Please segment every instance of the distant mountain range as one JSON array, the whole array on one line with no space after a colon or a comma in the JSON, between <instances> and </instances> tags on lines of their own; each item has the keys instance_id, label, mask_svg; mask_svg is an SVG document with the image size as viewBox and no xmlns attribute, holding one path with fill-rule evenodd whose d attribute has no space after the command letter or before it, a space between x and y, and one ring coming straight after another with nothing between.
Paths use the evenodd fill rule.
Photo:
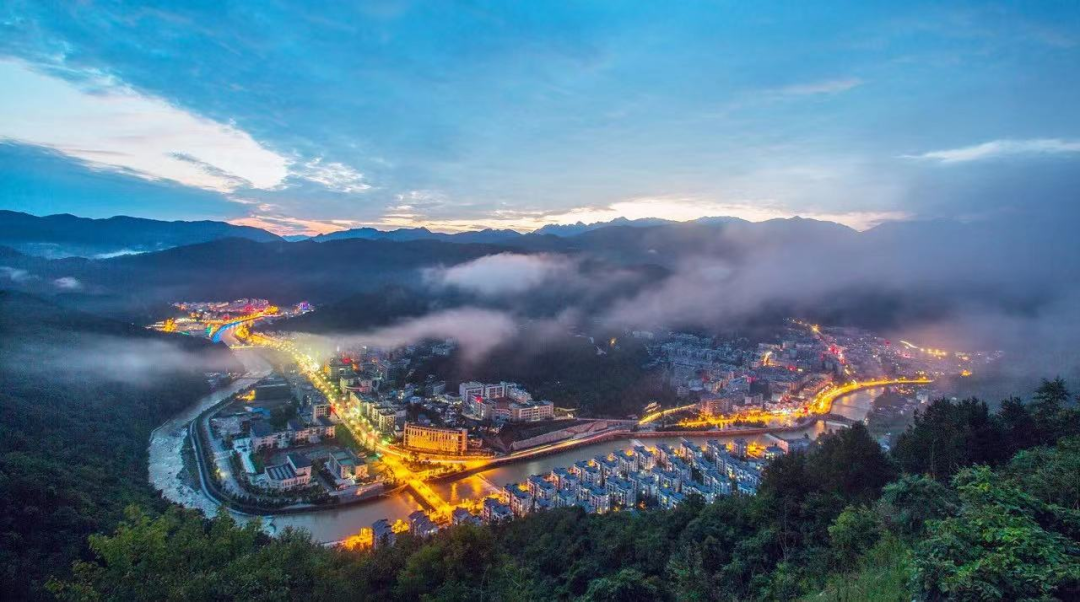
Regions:
<instances>
[{"instance_id":1,"label":"distant mountain range","mask_svg":"<svg viewBox=\"0 0 1080 602\"><path fill-rule=\"evenodd\" d=\"M434 232L426 228L404 228L387 231L367 227L335 232L317 236L310 239L319 242L350 239L403 241L426 240L437 240L447 242L470 243L494 243L503 242L521 237L521 233L511 230L502 230L488 229L451 234Z\"/></svg>"},{"instance_id":2,"label":"distant mountain range","mask_svg":"<svg viewBox=\"0 0 1080 602\"><path fill-rule=\"evenodd\" d=\"M379 233L369 229L359 237L289 242L261 231L247 232L267 241L230 237L158 251L96 258L72 257L50 259L0 245L0 288L24 291L88 311L143 323L166 303L180 300L264 297L284 304L307 299L322 307L393 285L427 296L437 293L445 304L445 292L429 286L427 269L453 266L499 253L548 253L568 256L576 267L572 275L507 302L509 307L533 315L553 315L563 306L593 311L643 288L662 286L675 273L670 301L693 297L710 280L739 269L741 275L715 299L755 296L807 299L806 308L834 304L836 316L850 316L864 307L869 313L936 315L959 302L1003 306L1019 314L1030 313L1080 280L1080 247L1069 222L1036 215L981 221L914 221L889 223L862 233L837 223L797 218L753 222L717 218L684 223L624 221L598 226L585 224L583 232L512 234L488 231L467 234L496 238L496 242L469 242L467 235L443 235L420 229ZM378 307L360 296L357 303L343 303L342 313ZM117 242L94 240L84 233L80 244L101 249ZM81 220L67 216L58 219L93 226L117 220ZM177 226L169 222L119 219L119 223ZM658 296L645 308L663 310L668 301ZM506 279L515 275L496 271L489 277ZM791 311L790 304L761 310ZM394 311L413 305L395 300ZM704 301L692 311L707 310L711 301ZM60 231L53 243L72 239ZM2 212L0 218L10 219L13 212Z\"/></svg>"},{"instance_id":3,"label":"distant mountain range","mask_svg":"<svg viewBox=\"0 0 1080 602\"><path fill-rule=\"evenodd\" d=\"M549 224L529 233L523 233L509 229L487 229L455 233L445 233L433 232L426 228L402 228L388 231L367 227L345 230L313 237L312 240L319 242L330 240L356 239L408 241L413 240L439 240L449 242L480 243L506 243L530 236L543 236L547 235L566 238L608 227L630 227L639 228L687 223L710 224L749 223L738 218L728 217L707 217L687 222L680 222L656 218L629 219L620 217L606 222L597 222L586 224L580 221L574 224Z\"/></svg>"},{"instance_id":4,"label":"distant mountain range","mask_svg":"<svg viewBox=\"0 0 1080 602\"><path fill-rule=\"evenodd\" d=\"M488 229L456 233L434 232L424 227L387 230L365 227L312 236L279 236L257 228L214 221L166 221L120 216L104 219L92 219L63 214L40 217L20 212L0 210L0 245L12 248L24 254L49 258L82 257L98 259L157 251L229 238L240 238L258 242L325 242L347 240L389 241L393 242L432 241L465 244L492 244L539 251L556 251L614 245L621 251L624 247L640 247L644 241L638 238L642 230L648 229L661 236L651 235L646 239L663 248L671 245L663 240L665 233L674 235L676 239L718 227L749 228L751 223L737 218L725 217L709 217L687 222L678 222L656 218L634 219L619 218L606 222L547 225L529 234L507 229Z\"/></svg>"},{"instance_id":5,"label":"distant mountain range","mask_svg":"<svg viewBox=\"0 0 1080 602\"><path fill-rule=\"evenodd\" d=\"M19 212L0 210L0 244L13 248L23 253L52 258L72 257L105 257L162 250L178 246L194 244L232 237L249 239L258 242L282 241L281 237L260 229L214 221L166 221L120 216L102 219L81 218L66 213L41 217Z\"/></svg>"}]
</instances>

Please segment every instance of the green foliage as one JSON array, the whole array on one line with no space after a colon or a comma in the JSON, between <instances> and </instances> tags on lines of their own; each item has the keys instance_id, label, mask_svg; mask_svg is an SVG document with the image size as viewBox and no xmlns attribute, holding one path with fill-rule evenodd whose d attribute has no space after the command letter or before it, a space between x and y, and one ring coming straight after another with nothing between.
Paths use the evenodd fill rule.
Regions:
<instances>
[{"instance_id":1,"label":"green foliage","mask_svg":"<svg viewBox=\"0 0 1080 602\"><path fill-rule=\"evenodd\" d=\"M941 519L954 514L958 501L954 491L941 483L924 475L905 475L886 486L878 503L878 511L886 527L890 532L907 540L922 536L927 521Z\"/></svg>"},{"instance_id":2,"label":"green foliage","mask_svg":"<svg viewBox=\"0 0 1080 602\"><path fill-rule=\"evenodd\" d=\"M946 480L963 467L975 463L995 465L1007 459L1008 450L1002 443L1004 436L1000 424L992 418L987 404L973 398L956 403L943 399L934 401L924 411L917 413L911 427L898 438L893 454L904 471L913 474L928 474L934 478Z\"/></svg>"},{"instance_id":3,"label":"green foliage","mask_svg":"<svg viewBox=\"0 0 1080 602\"><path fill-rule=\"evenodd\" d=\"M822 592L805 597L805 602L847 602L862 601L885 602L907 602L913 599L909 586L911 571L911 550L897 538L887 535L882 538L865 554L860 558L853 572L836 573L830 576Z\"/></svg>"},{"instance_id":4,"label":"green foliage","mask_svg":"<svg viewBox=\"0 0 1080 602\"><path fill-rule=\"evenodd\" d=\"M112 536L95 535L90 538L90 546L99 561L76 563L73 581L52 581L49 590L61 600L103 599L108 600L207 600L212 599L293 600L295 592L326 594L320 578L329 570L332 554L319 552L305 534L287 531L272 541L262 534L257 519L240 528L224 511L211 521L206 521L198 513L172 508L156 518L130 507L125 518Z\"/></svg>"},{"instance_id":5,"label":"green foliage","mask_svg":"<svg viewBox=\"0 0 1080 602\"><path fill-rule=\"evenodd\" d=\"M296 418L298 415L298 404L292 401L273 408L271 412L270 421L271 426L275 429L280 430L285 428L289 420Z\"/></svg>"},{"instance_id":6,"label":"green foliage","mask_svg":"<svg viewBox=\"0 0 1080 602\"><path fill-rule=\"evenodd\" d=\"M930 523L927 537L916 545L914 583L926 596L973 600L998 599L1029 599L1059 597L1066 591L1078 593L1080 585L1080 549L1075 538L1080 517L1076 511L1052 506L1017 487L1015 483L1002 480L986 466L961 470L954 480L961 502L958 516ZM1072 539L1061 531L1061 527L1072 531Z\"/></svg>"},{"instance_id":7,"label":"green foliage","mask_svg":"<svg viewBox=\"0 0 1080 602\"><path fill-rule=\"evenodd\" d=\"M1022 451L1007 466L1004 473L1010 479L1021 484L1024 491L1048 503L1062 508L1080 511L1080 436L1061 441L1055 448L1038 448Z\"/></svg>"},{"instance_id":8,"label":"green foliage","mask_svg":"<svg viewBox=\"0 0 1080 602\"><path fill-rule=\"evenodd\" d=\"M582 599L589 602L651 602L658 599L660 595L660 589L656 576L648 578L639 571L632 569L623 569L609 577L598 578L591 583Z\"/></svg>"},{"instance_id":9,"label":"green foliage","mask_svg":"<svg viewBox=\"0 0 1080 602\"><path fill-rule=\"evenodd\" d=\"M0 291L0 455L0 593L8 599L24 599L42 596L41 586L49 575L62 575L87 549L87 535L113 529L130 503L149 509L164 509L163 503L147 481L147 447L151 430L209 391L201 368L180 366L168 361L169 353L184 350L209 357L216 352L210 345L187 337L161 335L129 325L66 311L30 297ZM111 365L100 348L143 351L149 372L136 372L124 363L100 373L82 368L89 362Z\"/></svg>"},{"instance_id":10,"label":"green foliage","mask_svg":"<svg viewBox=\"0 0 1080 602\"><path fill-rule=\"evenodd\" d=\"M858 557L865 553L878 541L880 534L880 527L877 514L865 506L849 506L842 512L828 529L830 545L835 563L839 566L846 566L855 562Z\"/></svg>"}]
</instances>

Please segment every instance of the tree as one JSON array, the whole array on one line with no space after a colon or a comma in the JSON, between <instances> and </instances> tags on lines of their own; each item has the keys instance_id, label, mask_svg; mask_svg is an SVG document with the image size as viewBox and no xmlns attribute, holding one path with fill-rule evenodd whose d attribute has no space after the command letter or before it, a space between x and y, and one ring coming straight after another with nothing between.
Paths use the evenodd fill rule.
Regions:
<instances>
[{"instance_id":1,"label":"tree","mask_svg":"<svg viewBox=\"0 0 1080 602\"><path fill-rule=\"evenodd\" d=\"M660 590L655 579L646 578L641 572L634 569L623 569L610 577L600 578L591 582L585 594L583 599L590 602L652 602L660 598Z\"/></svg>"},{"instance_id":2,"label":"tree","mask_svg":"<svg viewBox=\"0 0 1080 602\"><path fill-rule=\"evenodd\" d=\"M1074 434L1080 433L1080 427L1076 423L1076 419L1080 417L1075 409L1069 411L1065 408L1069 402L1071 395L1063 379L1059 377L1052 380L1043 380L1041 385L1037 388L1030 405L1030 409L1037 433L1042 442L1051 444L1061 438Z\"/></svg>"},{"instance_id":3,"label":"tree","mask_svg":"<svg viewBox=\"0 0 1080 602\"><path fill-rule=\"evenodd\" d=\"M957 516L929 523L928 537L917 545L914 557L915 582L922 594L928 597L967 600L1003 599L1045 599L1060 597L1065 593L1080 593L1080 557L1076 543L1058 532L1044 528L1039 519L1040 515L1052 511L1047 505L997 476L987 466L962 470L953 480L962 502Z\"/></svg>"},{"instance_id":4,"label":"tree","mask_svg":"<svg viewBox=\"0 0 1080 602\"><path fill-rule=\"evenodd\" d=\"M842 569L852 567L859 557L868 551L879 539L881 530L876 513L866 506L847 506L828 529L831 552L835 565Z\"/></svg>"},{"instance_id":5,"label":"tree","mask_svg":"<svg viewBox=\"0 0 1080 602\"><path fill-rule=\"evenodd\" d=\"M1003 432L1003 442L1011 455L1021 450L1036 446L1040 444L1039 428L1034 418L1026 405L1017 397L1012 397L1003 401L998 412L998 416Z\"/></svg>"},{"instance_id":6,"label":"tree","mask_svg":"<svg viewBox=\"0 0 1080 602\"><path fill-rule=\"evenodd\" d=\"M954 403L944 399L936 400L923 411L916 414L913 424L899 437L892 453L905 472L913 474L928 474L934 478L945 481L963 467L978 463L996 465L1008 458L1008 450L1002 444L1002 430L1000 425L990 413L986 403L973 398Z\"/></svg>"},{"instance_id":7,"label":"tree","mask_svg":"<svg viewBox=\"0 0 1080 602\"><path fill-rule=\"evenodd\" d=\"M895 471L880 446L871 436L863 423L857 423L848 428L821 439L820 448L809 457L808 474L819 490L837 495L848 502L869 503L877 499L883 486L894 477Z\"/></svg>"},{"instance_id":8,"label":"tree","mask_svg":"<svg viewBox=\"0 0 1080 602\"><path fill-rule=\"evenodd\" d=\"M909 541L922 536L926 523L931 520L940 520L954 514L958 503L955 492L938 481L923 475L905 475L884 488L877 506L879 515L887 529L894 534Z\"/></svg>"}]
</instances>

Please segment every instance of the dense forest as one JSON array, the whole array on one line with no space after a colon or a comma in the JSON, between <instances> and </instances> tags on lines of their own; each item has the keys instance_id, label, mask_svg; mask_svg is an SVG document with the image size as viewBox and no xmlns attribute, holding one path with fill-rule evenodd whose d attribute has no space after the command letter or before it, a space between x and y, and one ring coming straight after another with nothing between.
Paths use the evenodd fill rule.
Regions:
<instances>
[{"instance_id":1,"label":"dense forest","mask_svg":"<svg viewBox=\"0 0 1080 602\"><path fill-rule=\"evenodd\" d=\"M860 425L823 438L808 452L785 456L768 466L758 497L732 496L707 505L698 497L674 510L585 515L578 509L559 509L492 527L455 526L423 542L403 535L396 545L371 552L352 552L319 547L301 533L287 532L275 539L262 535L257 524L240 527L225 515L210 519L174 507L163 513L132 507L114 533L90 537L94 558L77 564L72 577L51 581L49 591L66 600L328 599L401 600L670 600L807 599L821 600L1004 599L1076 599L1080 594L1080 414L1062 380L1045 382L1030 401L1007 400L995 414L981 401L934 401L899 439L892 453L885 453Z\"/></svg>"},{"instance_id":2,"label":"dense forest","mask_svg":"<svg viewBox=\"0 0 1080 602\"><path fill-rule=\"evenodd\" d=\"M66 575L73 561L88 556L87 535L116 528L126 506L136 504L150 512L161 512L166 506L147 481L147 450L150 430L209 391L204 369L230 370L239 367L228 351L198 339L154 333L138 327L65 310L30 296L0 291L0 462L0 599L23 599L45 596L43 585L49 576Z\"/></svg>"}]
</instances>

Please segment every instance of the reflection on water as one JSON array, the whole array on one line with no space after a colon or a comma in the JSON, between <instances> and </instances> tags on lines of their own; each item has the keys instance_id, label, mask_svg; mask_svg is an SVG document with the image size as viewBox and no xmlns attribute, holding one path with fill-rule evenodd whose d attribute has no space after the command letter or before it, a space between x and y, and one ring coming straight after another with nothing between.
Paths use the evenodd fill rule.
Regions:
<instances>
[{"instance_id":1,"label":"reflection on water","mask_svg":"<svg viewBox=\"0 0 1080 602\"><path fill-rule=\"evenodd\" d=\"M875 388L858 391L838 399L834 403L831 412L838 415L854 420L863 420L868 415L872 408L873 401L885 392L885 388Z\"/></svg>"}]
</instances>

